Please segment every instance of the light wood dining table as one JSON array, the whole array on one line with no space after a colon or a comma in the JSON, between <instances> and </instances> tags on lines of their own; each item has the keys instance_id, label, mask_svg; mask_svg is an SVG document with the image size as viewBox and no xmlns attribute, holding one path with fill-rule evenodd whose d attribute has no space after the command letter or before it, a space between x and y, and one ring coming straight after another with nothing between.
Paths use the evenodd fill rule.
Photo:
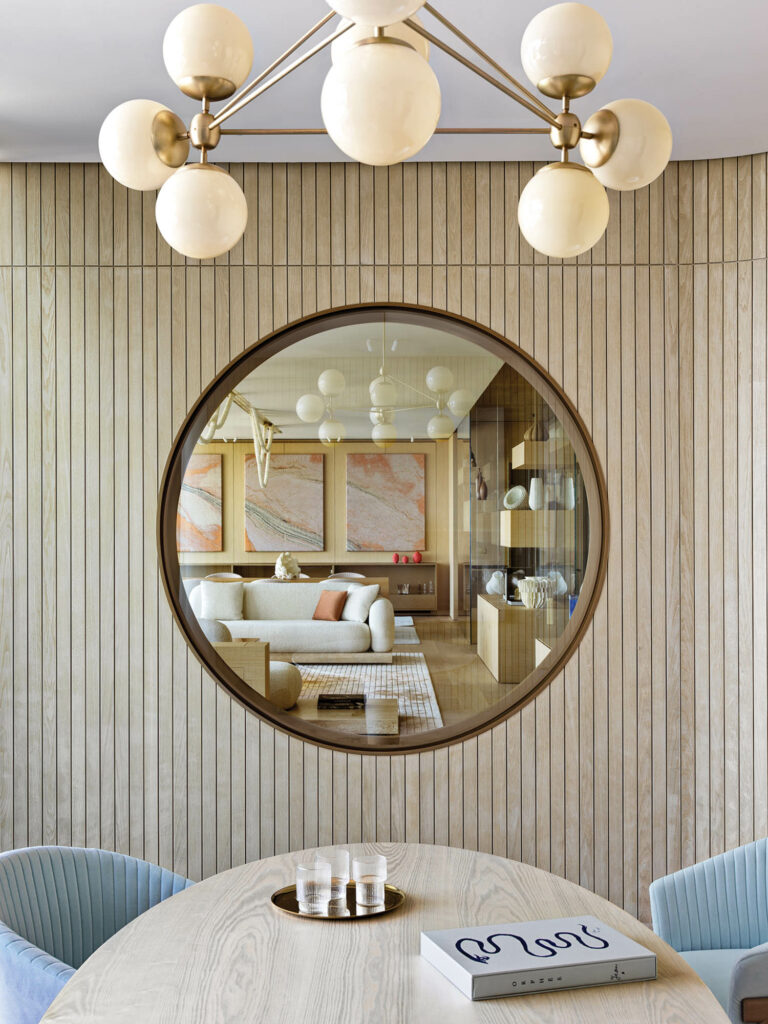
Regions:
<instances>
[{"instance_id":1,"label":"light wood dining table","mask_svg":"<svg viewBox=\"0 0 768 1024\"><path fill-rule=\"evenodd\" d=\"M295 867L306 855L290 853L258 861L213 876L140 916L97 950L69 981L42 1019L47 1024L252 1024L452 1024L460 1022L560 1022L572 1024L727 1024L727 1018L714 996L682 958L635 918L597 895L559 877L521 863L486 854L438 846L407 844L350 845L350 852L380 852L388 857L389 881L407 892L406 904L395 913L356 920L321 921L287 916L269 903L272 892L294 881ZM580 915L594 915L657 953L658 980L471 1002L418 953L421 930Z\"/></svg>"}]
</instances>

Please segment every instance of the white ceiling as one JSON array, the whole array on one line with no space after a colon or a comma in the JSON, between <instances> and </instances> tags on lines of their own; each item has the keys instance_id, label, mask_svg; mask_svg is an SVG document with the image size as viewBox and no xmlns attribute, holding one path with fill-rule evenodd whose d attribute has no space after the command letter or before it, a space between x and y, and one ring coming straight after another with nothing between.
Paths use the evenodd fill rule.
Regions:
<instances>
[{"instance_id":1,"label":"white ceiling","mask_svg":"<svg viewBox=\"0 0 768 1024\"><path fill-rule=\"evenodd\" d=\"M165 72L161 51L163 32L174 15L189 4L183 0L134 0L126 5L115 0L3 0L0 40L0 159L18 161L96 161L98 127L109 110L126 99L140 97L163 101L188 121L197 106L178 92ZM614 63L594 93L574 105L582 119L609 100L637 96L658 105L668 116L675 138L673 158L689 159L760 152L768 148L764 100L768 77L764 46L768 31L767 0L597 0L593 3L607 19L614 37ZM543 125L539 120L438 51L430 59L442 86L443 112L443 127ZM520 78L519 42L527 22L548 0L435 0L439 9ZM230 121L236 127L320 127L319 92L331 58L326 50ZM255 48L254 73L270 62L328 10L323 0L285 0L280 5L224 0L250 28ZM417 157L426 160L547 159L554 153L546 137L437 137ZM219 161L331 161L345 159L326 137L226 138L217 151ZM425 13L423 22L432 30L436 23Z\"/></svg>"},{"instance_id":2,"label":"white ceiling","mask_svg":"<svg viewBox=\"0 0 768 1024\"><path fill-rule=\"evenodd\" d=\"M278 440L299 439L317 440L318 424L301 424L295 412L296 401L302 393L318 393L317 378L324 369L340 369L346 380L345 392L333 400L334 415L345 424L347 439L368 439L371 433L369 383L378 375L381 364L382 327L379 323L346 326L322 332L299 342L269 359L236 385L236 390L267 418L282 429ZM500 369L502 361L474 344L441 330L413 324L387 325L385 371L428 395L424 376L433 365L447 366L454 374L454 388L465 388L471 393L474 404ZM427 422L438 410L408 388L398 387L398 410L393 419L402 440L426 437ZM217 439L251 438L250 421L243 411L232 405L225 425L216 434ZM368 339L375 352L369 351Z\"/></svg>"}]
</instances>

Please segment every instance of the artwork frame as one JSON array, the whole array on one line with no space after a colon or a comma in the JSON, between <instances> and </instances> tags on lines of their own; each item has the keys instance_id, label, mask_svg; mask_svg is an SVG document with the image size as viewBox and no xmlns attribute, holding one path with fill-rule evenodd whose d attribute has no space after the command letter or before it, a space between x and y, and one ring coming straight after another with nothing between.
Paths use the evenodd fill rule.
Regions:
<instances>
[{"instance_id":1,"label":"artwork frame","mask_svg":"<svg viewBox=\"0 0 768 1024\"><path fill-rule=\"evenodd\" d=\"M176 520L176 545L178 554L188 554L219 553L224 551L223 458L221 453L194 452L187 463L182 481Z\"/></svg>"},{"instance_id":2,"label":"artwork frame","mask_svg":"<svg viewBox=\"0 0 768 1024\"><path fill-rule=\"evenodd\" d=\"M321 552L325 550L325 457L322 452L271 454L267 485L262 489L258 484L255 455L247 452L243 454L243 543L246 554L293 552Z\"/></svg>"},{"instance_id":3,"label":"artwork frame","mask_svg":"<svg viewBox=\"0 0 768 1024\"><path fill-rule=\"evenodd\" d=\"M426 549L426 454L422 452L348 452L346 460L346 551L362 552L422 551Z\"/></svg>"}]
</instances>

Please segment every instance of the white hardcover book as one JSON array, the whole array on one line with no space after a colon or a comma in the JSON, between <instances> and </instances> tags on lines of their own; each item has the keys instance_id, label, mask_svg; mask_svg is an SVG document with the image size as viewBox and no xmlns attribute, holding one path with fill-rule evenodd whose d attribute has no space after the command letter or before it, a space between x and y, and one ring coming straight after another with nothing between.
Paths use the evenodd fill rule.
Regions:
<instances>
[{"instance_id":1,"label":"white hardcover book","mask_svg":"<svg viewBox=\"0 0 768 1024\"><path fill-rule=\"evenodd\" d=\"M577 917L421 932L421 954L465 995L472 1000L547 991L656 979L656 957L654 953L589 914Z\"/></svg>"}]
</instances>

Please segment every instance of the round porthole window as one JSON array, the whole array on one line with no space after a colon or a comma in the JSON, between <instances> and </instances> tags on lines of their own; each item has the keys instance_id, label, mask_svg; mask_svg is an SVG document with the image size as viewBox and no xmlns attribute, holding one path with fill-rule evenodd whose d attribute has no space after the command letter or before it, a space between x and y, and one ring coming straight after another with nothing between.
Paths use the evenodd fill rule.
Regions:
<instances>
[{"instance_id":1,"label":"round porthole window","mask_svg":"<svg viewBox=\"0 0 768 1024\"><path fill-rule=\"evenodd\" d=\"M429 748L460 740L499 723L539 692L574 652L592 616L603 581L607 552L607 499L599 462L583 423L560 387L518 347L483 327L442 312L401 305L371 305L318 314L277 332L248 349L216 377L197 400L174 442L162 483L158 523L161 572L176 620L200 661L231 694L269 722L305 740L347 750L394 753Z\"/></svg>"}]
</instances>

